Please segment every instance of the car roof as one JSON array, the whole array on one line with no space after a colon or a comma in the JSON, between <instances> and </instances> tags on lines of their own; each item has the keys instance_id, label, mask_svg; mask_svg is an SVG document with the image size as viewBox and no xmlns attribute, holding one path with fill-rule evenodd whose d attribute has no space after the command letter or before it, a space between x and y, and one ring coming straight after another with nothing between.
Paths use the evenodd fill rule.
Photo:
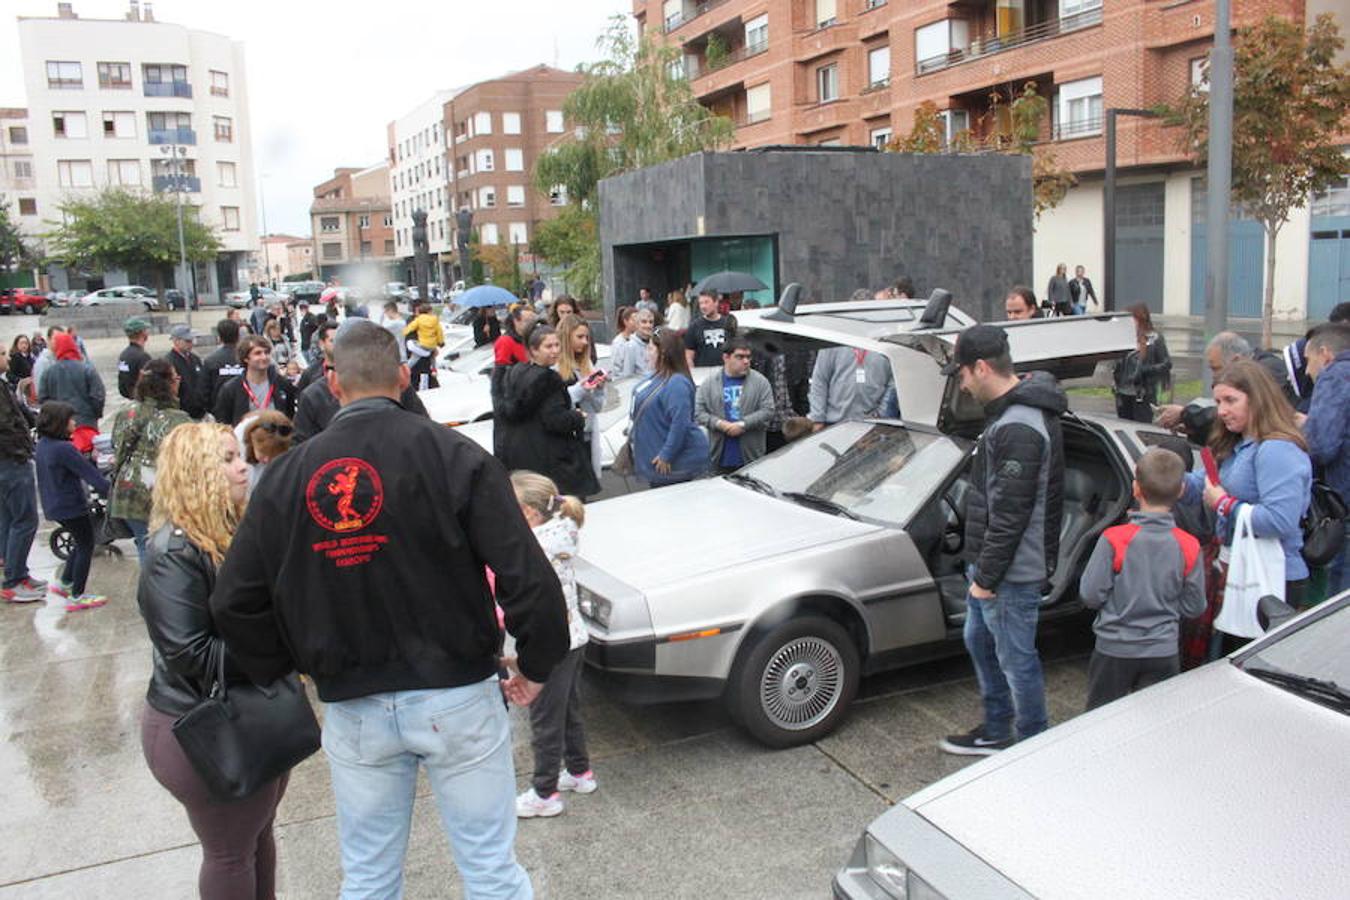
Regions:
<instances>
[{"instance_id":1,"label":"car roof","mask_svg":"<svg viewBox=\"0 0 1350 900\"><path fill-rule=\"evenodd\" d=\"M764 328L789 333L808 334L807 329L824 329L835 334L844 334L864 338L878 338L884 335L916 329L927 304L924 300L902 299L898 300L868 300L801 304L789 319L775 307L734 312L739 326ZM945 327L957 329L973 324L974 319L952 306L947 313Z\"/></svg>"}]
</instances>

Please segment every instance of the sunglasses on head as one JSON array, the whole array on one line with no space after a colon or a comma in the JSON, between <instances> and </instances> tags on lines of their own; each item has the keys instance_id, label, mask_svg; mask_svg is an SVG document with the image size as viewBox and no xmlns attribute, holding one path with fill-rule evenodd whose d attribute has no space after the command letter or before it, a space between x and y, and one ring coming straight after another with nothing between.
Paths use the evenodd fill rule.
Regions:
<instances>
[{"instance_id":1,"label":"sunglasses on head","mask_svg":"<svg viewBox=\"0 0 1350 900\"><path fill-rule=\"evenodd\" d=\"M291 424L267 422L258 424L256 428L284 437L292 436L294 429Z\"/></svg>"}]
</instances>

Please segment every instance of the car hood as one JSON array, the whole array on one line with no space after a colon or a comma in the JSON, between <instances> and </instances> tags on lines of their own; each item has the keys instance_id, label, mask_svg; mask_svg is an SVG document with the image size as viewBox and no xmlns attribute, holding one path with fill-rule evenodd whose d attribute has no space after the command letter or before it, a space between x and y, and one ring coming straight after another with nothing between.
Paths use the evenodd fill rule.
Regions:
<instances>
[{"instance_id":1,"label":"car hood","mask_svg":"<svg viewBox=\"0 0 1350 900\"><path fill-rule=\"evenodd\" d=\"M1033 895L1042 898L1098 898L1282 896L1299 897L1343 896L1350 855L1342 824L1350 801L1350 718L1243 673L1225 659L1075 719L934 784L903 803Z\"/></svg>"},{"instance_id":2,"label":"car hood","mask_svg":"<svg viewBox=\"0 0 1350 900\"><path fill-rule=\"evenodd\" d=\"M442 386L417 392L432 420L442 424L456 424L472 421L492 411L490 381L487 377L440 371L437 376Z\"/></svg>"},{"instance_id":3,"label":"car hood","mask_svg":"<svg viewBox=\"0 0 1350 900\"><path fill-rule=\"evenodd\" d=\"M725 569L745 567L765 559L878 531L879 526L827 514L759 493L717 477L636 493L588 505L580 556L626 584L647 593Z\"/></svg>"}]
</instances>

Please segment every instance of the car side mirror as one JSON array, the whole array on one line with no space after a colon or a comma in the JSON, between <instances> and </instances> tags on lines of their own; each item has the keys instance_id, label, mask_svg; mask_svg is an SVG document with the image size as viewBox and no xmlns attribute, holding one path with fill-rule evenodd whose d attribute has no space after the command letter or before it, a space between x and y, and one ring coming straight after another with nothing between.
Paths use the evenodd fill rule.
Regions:
<instances>
[{"instance_id":1,"label":"car side mirror","mask_svg":"<svg viewBox=\"0 0 1350 900\"><path fill-rule=\"evenodd\" d=\"M779 299L776 309L766 314L763 318L779 321L792 321L795 315L795 310L800 298L802 288L799 283L794 282L788 284L784 289Z\"/></svg>"},{"instance_id":2,"label":"car side mirror","mask_svg":"<svg viewBox=\"0 0 1350 900\"><path fill-rule=\"evenodd\" d=\"M1298 614L1298 611L1288 604L1272 595L1266 595L1259 600L1256 612L1258 623L1264 631L1270 632Z\"/></svg>"}]
</instances>

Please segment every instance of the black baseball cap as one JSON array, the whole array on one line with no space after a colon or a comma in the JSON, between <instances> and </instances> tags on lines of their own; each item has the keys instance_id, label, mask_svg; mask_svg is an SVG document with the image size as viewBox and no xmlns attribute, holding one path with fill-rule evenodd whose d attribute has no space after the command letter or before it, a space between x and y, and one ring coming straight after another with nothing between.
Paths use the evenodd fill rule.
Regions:
<instances>
[{"instance_id":1,"label":"black baseball cap","mask_svg":"<svg viewBox=\"0 0 1350 900\"><path fill-rule=\"evenodd\" d=\"M954 375L962 366L970 366L980 359L986 360L998 357L1009 352L1009 346L1006 332L1000 327L984 324L976 324L962 331L957 338L951 360L941 370L943 375L948 376Z\"/></svg>"}]
</instances>

